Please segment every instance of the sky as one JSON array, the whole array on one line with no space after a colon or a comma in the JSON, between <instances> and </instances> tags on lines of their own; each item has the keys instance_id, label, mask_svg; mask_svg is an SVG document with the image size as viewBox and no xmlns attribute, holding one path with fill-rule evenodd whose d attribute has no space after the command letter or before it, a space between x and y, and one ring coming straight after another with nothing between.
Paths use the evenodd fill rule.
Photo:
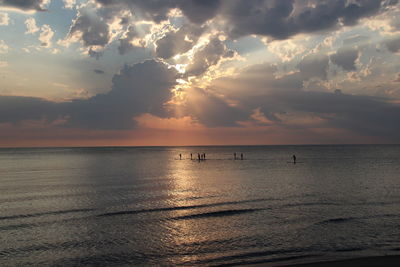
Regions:
<instances>
[{"instance_id":1,"label":"sky","mask_svg":"<svg viewBox=\"0 0 400 267\"><path fill-rule=\"evenodd\" d=\"M0 0L0 147L31 146L109 146L309 144L381 144L400 143L400 4L395 0L124 0Z\"/></svg>"}]
</instances>

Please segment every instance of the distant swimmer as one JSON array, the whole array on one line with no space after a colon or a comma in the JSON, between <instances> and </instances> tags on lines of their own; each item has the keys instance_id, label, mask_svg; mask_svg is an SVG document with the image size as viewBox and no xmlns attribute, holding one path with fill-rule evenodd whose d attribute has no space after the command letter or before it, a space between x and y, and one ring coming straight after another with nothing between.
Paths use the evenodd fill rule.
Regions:
<instances>
[{"instance_id":1,"label":"distant swimmer","mask_svg":"<svg viewBox=\"0 0 400 267\"><path fill-rule=\"evenodd\" d=\"M243 153L241 153L241 160L243 160Z\"/></svg>"},{"instance_id":2,"label":"distant swimmer","mask_svg":"<svg viewBox=\"0 0 400 267\"><path fill-rule=\"evenodd\" d=\"M236 159L236 153L237 152L233 153L233 158Z\"/></svg>"},{"instance_id":3,"label":"distant swimmer","mask_svg":"<svg viewBox=\"0 0 400 267\"><path fill-rule=\"evenodd\" d=\"M292 156L293 160L293 163L296 164L296 156L294 155Z\"/></svg>"},{"instance_id":4,"label":"distant swimmer","mask_svg":"<svg viewBox=\"0 0 400 267\"><path fill-rule=\"evenodd\" d=\"M180 154L179 153L180 161L182 159L182 155Z\"/></svg>"}]
</instances>

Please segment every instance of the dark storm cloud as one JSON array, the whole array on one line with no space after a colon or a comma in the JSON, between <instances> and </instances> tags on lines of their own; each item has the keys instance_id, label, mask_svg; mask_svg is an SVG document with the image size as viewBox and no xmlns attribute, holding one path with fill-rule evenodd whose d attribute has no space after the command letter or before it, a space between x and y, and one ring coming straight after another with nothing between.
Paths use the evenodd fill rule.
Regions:
<instances>
[{"instance_id":1,"label":"dark storm cloud","mask_svg":"<svg viewBox=\"0 0 400 267\"><path fill-rule=\"evenodd\" d=\"M165 64L152 60L130 66L125 66L120 73L113 77L113 86L111 91L105 94L100 94L88 99L82 100L75 100L70 102L56 103L37 98L19 97L0 96L0 122L7 122L14 123L26 120L33 120L46 119L50 121L59 118L68 118L67 126L72 127L94 129L128 129L134 127L134 122L133 117L144 113L150 113L159 116L166 116L167 112L164 107L164 103L168 101L172 96L171 89L176 84L177 72L173 69L168 68Z\"/></svg>"},{"instance_id":2,"label":"dark storm cloud","mask_svg":"<svg viewBox=\"0 0 400 267\"><path fill-rule=\"evenodd\" d=\"M43 0L0 0L0 7L2 6L15 8L27 11L32 10L40 11L44 11L45 10L43 7L45 1Z\"/></svg>"},{"instance_id":3,"label":"dark storm cloud","mask_svg":"<svg viewBox=\"0 0 400 267\"><path fill-rule=\"evenodd\" d=\"M227 18L231 26L230 30L230 34L233 38L251 34L255 34L267 36L277 39L286 39L293 35L300 33L309 33L337 28L343 25L351 25L356 23L359 19L376 14L385 6L393 3L381 0L360 0L356 1L336 0L304 1L302 6L297 1L291 0L284 1L278 0L255 1L233 0L231 1L226 1L221 16Z\"/></svg>"},{"instance_id":4,"label":"dark storm cloud","mask_svg":"<svg viewBox=\"0 0 400 267\"><path fill-rule=\"evenodd\" d=\"M334 54L330 56L331 61L335 64L343 68L344 70L349 71L355 71L356 69L355 63L359 56L359 52L357 49L351 48L341 48Z\"/></svg>"},{"instance_id":5,"label":"dark storm cloud","mask_svg":"<svg viewBox=\"0 0 400 267\"><path fill-rule=\"evenodd\" d=\"M226 21L227 29L230 36L234 38L255 34L272 37L276 39L286 39L293 35L300 33L308 33L341 27L343 25L352 25L358 22L359 19L377 14L387 6L398 4L394 1L382 0L325 0L315 1L311 0L307 1L281 0L258 0L254 1L240 0L219 1L215 0L150 0L146 1L126 0L119 1L115 0L96 0L107 6L112 6L117 8L128 7L135 13L146 19L151 19L156 22L166 20L168 12L173 8L179 8L192 23L201 24L210 19L218 17Z\"/></svg>"}]
</instances>

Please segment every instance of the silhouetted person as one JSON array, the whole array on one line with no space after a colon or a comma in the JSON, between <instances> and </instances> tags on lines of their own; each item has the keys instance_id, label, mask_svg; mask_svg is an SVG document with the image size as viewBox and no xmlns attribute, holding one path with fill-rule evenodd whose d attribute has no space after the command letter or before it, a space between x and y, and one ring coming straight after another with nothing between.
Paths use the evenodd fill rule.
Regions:
<instances>
[{"instance_id":1,"label":"silhouetted person","mask_svg":"<svg viewBox=\"0 0 400 267\"><path fill-rule=\"evenodd\" d=\"M180 159L181 161L182 156L183 155L179 154Z\"/></svg>"},{"instance_id":2,"label":"silhouetted person","mask_svg":"<svg viewBox=\"0 0 400 267\"><path fill-rule=\"evenodd\" d=\"M206 154L204 152L203 154L203 158L205 161L206 157Z\"/></svg>"},{"instance_id":3,"label":"silhouetted person","mask_svg":"<svg viewBox=\"0 0 400 267\"><path fill-rule=\"evenodd\" d=\"M193 159L192 156L192 152L190 155L191 161Z\"/></svg>"},{"instance_id":4,"label":"silhouetted person","mask_svg":"<svg viewBox=\"0 0 400 267\"><path fill-rule=\"evenodd\" d=\"M241 160L243 160L243 153L241 153Z\"/></svg>"},{"instance_id":5,"label":"silhouetted person","mask_svg":"<svg viewBox=\"0 0 400 267\"><path fill-rule=\"evenodd\" d=\"M201 157L199 153L198 154L198 159L200 162L201 158Z\"/></svg>"},{"instance_id":6,"label":"silhouetted person","mask_svg":"<svg viewBox=\"0 0 400 267\"><path fill-rule=\"evenodd\" d=\"M234 160L238 159L237 158L236 155L236 151L234 154Z\"/></svg>"},{"instance_id":7,"label":"silhouetted person","mask_svg":"<svg viewBox=\"0 0 400 267\"><path fill-rule=\"evenodd\" d=\"M296 156L294 155L292 156L293 160L293 163L296 164Z\"/></svg>"}]
</instances>

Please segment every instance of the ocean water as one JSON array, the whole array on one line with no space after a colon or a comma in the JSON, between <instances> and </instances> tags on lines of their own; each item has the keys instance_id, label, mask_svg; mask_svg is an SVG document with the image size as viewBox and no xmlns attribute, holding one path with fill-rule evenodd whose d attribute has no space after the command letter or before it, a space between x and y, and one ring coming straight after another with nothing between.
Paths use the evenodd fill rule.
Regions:
<instances>
[{"instance_id":1,"label":"ocean water","mask_svg":"<svg viewBox=\"0 0 400 267\"><path fill-rule=\"evenodd\" d=\"M400 145L346 146L267 146L173 147L63 148L0 149L0 265L117 266L231 266L261 263L272 266L357 257L400 254ZM197 153L206 153L206 161L190 160L190 153L197 159ZM244 154L244 160L233 160L233 152ZM297 156L297 165L291 162L293 153Z\"/></svg>"}]
</instances>

